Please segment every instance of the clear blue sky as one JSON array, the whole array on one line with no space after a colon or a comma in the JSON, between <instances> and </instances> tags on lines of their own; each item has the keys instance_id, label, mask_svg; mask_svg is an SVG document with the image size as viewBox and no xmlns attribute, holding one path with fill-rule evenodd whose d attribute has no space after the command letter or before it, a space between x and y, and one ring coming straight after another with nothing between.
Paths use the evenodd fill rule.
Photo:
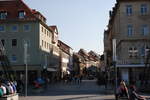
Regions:
<instances>
[{"instance_id":1,"label":"clear blue sky","mask_svg":"<svg viewBox=\"0 0 150 100\"><path fill-rule=\"evenodd\" d=\"M70 46L75 50L73 51L77 51L81 48L83 48L88 51L90 50L94 50L95 52L100 53L102 54L103 50L103 33L108 23L109 15L109 10L111 10L114 5L116 1L117 0L24 0L24 1L30 8L35 9L41 12L47 19L47 24L50 25L57 25L59 32L59 39L61 40Z\"/></svg>"}]
</instances>

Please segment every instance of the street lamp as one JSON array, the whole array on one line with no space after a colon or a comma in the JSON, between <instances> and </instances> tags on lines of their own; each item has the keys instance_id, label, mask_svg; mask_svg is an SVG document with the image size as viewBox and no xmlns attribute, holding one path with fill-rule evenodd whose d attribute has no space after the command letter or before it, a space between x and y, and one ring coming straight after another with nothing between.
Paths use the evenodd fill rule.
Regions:
<instances>
[{"instance_id":1,"label":"street lamp","mask_svg":"<svg viewBox=\"0 0 150 100\"><path fill-rule=\"evenodd\" d=\"M25 84L25 96L27 96L27 89L28 85L27 87L28 81L28 72L27 59L28 53L27 55L27 51L28 45L26 41L24 44L24 58L25 70L26 77Z\"/></svg>"}]
</instances>

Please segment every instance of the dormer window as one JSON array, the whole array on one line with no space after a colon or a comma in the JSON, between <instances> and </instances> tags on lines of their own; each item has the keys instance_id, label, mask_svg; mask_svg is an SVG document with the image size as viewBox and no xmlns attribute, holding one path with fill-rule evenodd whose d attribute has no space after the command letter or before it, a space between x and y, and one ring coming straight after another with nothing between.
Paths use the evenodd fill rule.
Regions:
<instances>
[{"instance_id":1,"label":"dormer window","mask_svg":"<svg viewBox=\"0 0 150 100\"><path fill-rule=\"evenodd\" d=\"M25 11L19 11L18 13L18 17L21 18L25 18Z\"/></svg>"},{"instance_id":2,"label":"dormer window","mask_svg":"<svg viewBox=\"0 0 150 100\"><path fill-rule=\"evenodd\" d=\"M6 19L7 15L7 12L5 11L0 11L0 19Z\"/></svg>"}]
</instances>

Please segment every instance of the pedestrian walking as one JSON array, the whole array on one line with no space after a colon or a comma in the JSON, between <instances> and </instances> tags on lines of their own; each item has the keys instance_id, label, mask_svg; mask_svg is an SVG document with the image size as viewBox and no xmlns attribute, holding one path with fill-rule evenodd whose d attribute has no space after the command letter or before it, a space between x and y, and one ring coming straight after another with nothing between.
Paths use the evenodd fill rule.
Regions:
<instances>
[{"instance_id":1,"label":"pedestrian walking","mask_svg":"<svg viewBox=\"0 0 150 100\"><path fill-rule=\"evenodd\" d=\"M74 82L76 85L77 79L77 75L75 75L74 78Z\"/></svg>"},{"instance_id":2,"label":"pedestrian walking","mask_svg":"<svg viewBox=\"0 0 150 100\"><path fill-rule=\"evenodd\" d=\"M80 83L82 83L82 80L83 76L81 74L80 76Z\"/></svg>"},{"instance_id":3,"label":"pedestrian walking","mask_svg":"<svg viewBox=\"0 0 150 100\"><path fill-rule=\"evenodd\" d=\"M116 91L117 91L116 96L117 100L119 97L127 97L129 100L129 96L128 87L127 89L126 85L124 81L122 81L121 80L120 85Z\"/></svg>"}]
</instances>

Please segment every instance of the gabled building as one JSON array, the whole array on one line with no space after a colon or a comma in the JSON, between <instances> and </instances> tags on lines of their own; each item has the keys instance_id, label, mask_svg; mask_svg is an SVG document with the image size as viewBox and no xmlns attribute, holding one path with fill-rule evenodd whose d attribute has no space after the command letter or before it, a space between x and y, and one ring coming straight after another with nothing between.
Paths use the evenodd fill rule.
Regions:
<instances>
[{"instance_id":1,"label":"gabled building","mask_svg":"<svg viewBox=\"0 0 150 100\"><path fill-rule=\"evenodd\" d=\"M19 79L23 78L25 71L25 64L27 61L29 76L29 80L33 81L37 76L41 76L41 72L45 69L49 69L50 67L50 71L57 71L58 67L60 66L56 64L58 63L52 64L51 60L53 59L52 56L54 54L58 56L59 56L59 51L57 45L58 41L58 35L57 28L54 26L49 27L46 23L46 18L39 12L34 9L29 8L23 1L24 0L1 0L0 3L0 39L2 42L6 50L6 53L14 70L15 70L17 75ZM54 67L56 69L51 69ZM58 49L56 51L55 47L56 48ZM24 57L27 56L26 58Z\"/></svg>"},{"instance_id":2,"label":"gabled building","mask_svg":"<svg viewBox=\"0 0 150 100\"><path fill-rule=\"evenodd\" d=\"M49 27L52 31L52 36L51 43L52 41L51 50L51 55L49 60L50 64L51 67L47 68L47 72L48 70L51 77L51 80L59 80L61 75L61 71L60 66L61 66L60 59L61 61L60 56L60 49L58 45L58 37L59 39L58 35L59 35L58 29L56 25L52 25L54 26L49 26Z\"/></svg>"},{"instance_id":3,"label":"gabled building","mask_svg":"<svg viewBox=\"0 0 150 100\"><path fill-rule=\"evenodd\" d=\"M61 78L63 78L66 74L70 74L71 73L73 64L72 59L73 53L72 55L73 51L72 53L72 48L63 42L59 40L58 41L58 46L60 49L60 64L61 74Z\"/></svg>"},{"instance_id":4,"label":"gabled building","mask_svg":"<svg viewBox=\"0 0 150 100\"><path fill-rule=\"evenodd\" d=\"M86 52L86 50L82 49L81 49L77 52L79 53L74 53L73 57L74 63L73 61L74 65L73 63L74 66L73 67L76 74L87 75L87 69L99 69L100 65L100 58L97 53L93 52L95 51Z\"/></svg>"},{"instance_id":5,"label":"gabled building","mask_svg":"<svg viewBox=\"0 0 150 100\"><path fill-rule=\"evenodd\" d=\"M100 68L100 56L95 52L91 50L92 51L88 52L90 64L90 66L94 66L95 67Z\"/></svg>"},{"instance_id":6,"label":"gabled building","mask_svg":"<svg viewBox=\"0 0 150 100\"><path fill-rule=\"evenodd\" d=\"M80 69L83 69L85 66L86 68L90 67L89 60L89 56L86 50L82 49L81 48L78 52L78 54L82 57L83 61L83 65L85 65L81 67L84 67Z\"/></svg>"},{"instance_id":7,"label":"gabled building","mask_svg":"<svg viewBox=\"0 0 150 100\"><path fill-rule=\"evenodd\" d=\"M85 69L85 67L84 58L77 53L74 52L73 55L73 68L72 75L74 76L83 74L83 69Z\"/></svg>"},{"instance_id":8,"label":"gabled building","mask_svg":"<svg viewBox=\"0 0 150 100\"><path fill-rule=\"evenodd\" d=\"M105 62L105 66L111 66L112 64L113 50L113 42L112 44L113 39L116 39L116 55L117 59L116 61L116 65L118 69L118 75L119 79L124 80L127 82L131 82L133 81L140 82L144 79L143 74L147 72L145 72L146 65L145 63L150 46L150 22L149 24L150 18L149 19L150 14L149 10L150 6L150 1L148 0L116 0L115 8L114 6L112 10L113 11L108 12L110 13L110 17L108 25L108 29L104 31L104 48Z\"/></svg>"}]
</instances>

